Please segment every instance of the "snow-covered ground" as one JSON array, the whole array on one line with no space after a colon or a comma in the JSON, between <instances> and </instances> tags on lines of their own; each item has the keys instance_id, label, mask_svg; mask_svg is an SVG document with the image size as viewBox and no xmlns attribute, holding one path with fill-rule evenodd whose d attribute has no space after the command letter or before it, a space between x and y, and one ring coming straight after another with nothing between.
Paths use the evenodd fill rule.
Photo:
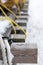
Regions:
<instances>
[{"instance_id":1,"label":"snow-covered ground","mask_svg":"<svg viewBox=\"0 0 43 65\"><path fill-rule=\"evenodd\" d=\"M36 43L38 47L38 63L36 65L43 65L43 0L29 0L29 13L28 11L29 15L29 21L27 27L28 25L28 31L27 29L28 32L27 43L29 42L32 43ZM27 64L30 65L34 65L36 64Z\"/></svg>"}]
</instances>

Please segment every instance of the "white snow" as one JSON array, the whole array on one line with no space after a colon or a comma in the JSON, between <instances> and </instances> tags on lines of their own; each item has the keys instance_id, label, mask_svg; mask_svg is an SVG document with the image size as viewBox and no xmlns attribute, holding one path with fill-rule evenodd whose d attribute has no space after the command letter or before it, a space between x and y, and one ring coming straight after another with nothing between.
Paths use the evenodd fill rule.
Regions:
<instances>
[{"instance_id":1,"label":"white snow","mask_svg":"<svg viewBox=\"0 0 43 65\"><path fill-rule=\"evenodd\" d=\"M5 33L7 28L10 27L8 20L0 20L0 34L1 34ZM1 19L3 17L1 16L0 16Z\"/></svg>"},{"instance_id":2,"label":"white snow","mask_svg":"<svg viewBox=\"0 0 43 65\"><path fill-rule=\"evenodd\" d=\"M32 43L36 43L38 47L38 63L36 65L43 65L43 0L29 0L29 12L28 10L29 16L29 21L27 25L27 29L28 27L27 32L28 33L26 42L28 43L28 42ZM36 64L27 64L30 65L34 65Z\"/></svg>"}]
</instances>

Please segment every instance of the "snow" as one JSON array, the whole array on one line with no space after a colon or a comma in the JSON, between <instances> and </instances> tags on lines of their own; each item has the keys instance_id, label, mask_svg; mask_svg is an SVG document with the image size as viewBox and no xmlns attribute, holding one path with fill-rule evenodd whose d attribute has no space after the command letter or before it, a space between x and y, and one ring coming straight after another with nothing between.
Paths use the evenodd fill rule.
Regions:
<instances>
[{"instance_id":1,"label":"snow","mask_svg":"<svg viewBox=\"0 0 43 65\"><path fill-rule=\"evenodd\" d=\"M6 31L8 27L10 27L8 20L0 20L0 34L4 34ZM0 16L1 19L3 17L1 16Z\"/></svg>"},{"instance_id":2,"label":"snow","mask_svg":"<svg viewBox=\"0 0 43 65\"><path fill-rule=\"evenodd\" d=\"M29 16L29 21L27 25L27 29L28 27L27 32L28 33L26 42L28 43L28 42L32 43L36 43L38 47L38 63L36 65L43 65L43 0L29 0L29 12L28 10ZM36 64L27 64L30 65L34 65Z\"/></svg>"}]
</instances>

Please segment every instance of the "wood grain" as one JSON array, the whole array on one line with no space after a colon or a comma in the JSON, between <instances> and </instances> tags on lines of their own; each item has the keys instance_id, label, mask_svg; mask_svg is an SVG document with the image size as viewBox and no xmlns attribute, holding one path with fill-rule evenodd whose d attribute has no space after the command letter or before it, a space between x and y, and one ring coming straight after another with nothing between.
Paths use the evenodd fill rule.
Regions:
<instances>
[{"instance_id":1,"label":"wood grain","mask_svg":"<svg viewBox=\"0 0 43 65\"><path fill-rule=\"evenodd\" d=\"M10 51L12 51L12 53L14 56L13 61L12 59L13 64L16 63L37 63L37 49L30 49L22 50L18 50L14 48Z\"/></svg>"},{"instance_id":2,"label":"wood grain","mask_svg":"<svg viewBox=\"0 0 43 65\"><path fill-rule=\"evenodd\" d=\"M37 51L38 52L37 48L35 49L28 49L22 50L18 50L14 48L12 48L11 51L14 56L13 60L12 61L13 65L16 63L37 63L37 55L38 57L37 53L38 55ZM0 49L0 60L2 60L2 53Z\"/></svg>"}]
</instances>

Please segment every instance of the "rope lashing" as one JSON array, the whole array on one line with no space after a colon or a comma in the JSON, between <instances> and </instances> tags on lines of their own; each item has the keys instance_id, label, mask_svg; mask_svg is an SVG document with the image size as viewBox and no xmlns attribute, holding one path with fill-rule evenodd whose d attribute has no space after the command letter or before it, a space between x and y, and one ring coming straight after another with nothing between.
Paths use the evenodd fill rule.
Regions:
<instances>
[{"instance_id":1,"label":"rope lashing","mask_svg":"<svg viewBox=\"0 0 43 65\"><path fill-rule=\"evenodd\" d=\"M0 4L0 5L12 14L14 15L14 18L15 16L18 20L18 18L15 13L8 8L4 5L1 3Z\"/></svg>"},{"instance_id":2,"label":"rope lashing","mask_svg":"<svg viewBox=\"0 0 43 65\"><path fill-rule=\"evenodd\" d=\"M16 33L16 30L14 26L10 20L9 22L11 25L15 33ZM6 18L7 16L7 15L0 6L0 9L5 16ZM1 19L3 20L3 18L0 18Z\"/></svg>"},{"instance_id":3,"label":"rope lashing","mask_svg":"<svg viewBox=\"0 0 43 65\"><path fill-rule=\"evenodd\" d=\"M26 37L26 33L22 27L20 26L10 18L8 17L3 17L5 18L0 18L0 20L7 20L5 19L10 20L8 22L12 23L10 22L11 20L13 24L14 23L18 28L24 32L24 33Z\"/></svg>"},{"instance_id":4,"label":"rope lashing","mask_svg":"<svg viewBox=\"0 0 43 65\"><path fill-rule=\"evenodd\" d=\"M5 16L4 19L10 20L8 22L10 23L16 34L16 31L14 25L15 24L23 33L24 31L24 33L26 37L26 33L22 27L17 24L17 23L7 16L7 15L2 8L1 6L0 9ZM2 19L4 18L0 18L1 19Z\"/></svg>"}]
</instances>

